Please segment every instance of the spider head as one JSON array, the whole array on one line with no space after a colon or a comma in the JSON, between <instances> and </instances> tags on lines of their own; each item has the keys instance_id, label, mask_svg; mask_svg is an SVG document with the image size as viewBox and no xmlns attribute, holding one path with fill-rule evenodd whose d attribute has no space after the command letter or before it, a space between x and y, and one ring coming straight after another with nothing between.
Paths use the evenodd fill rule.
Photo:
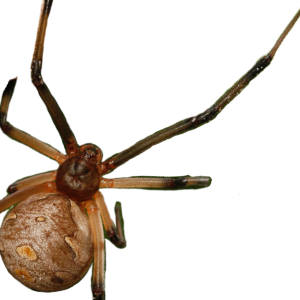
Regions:
<instances>
[{"instance_id":1,"label":"spider head","mask_svg":"<svg viewBox=\"0 0 300 300\"><path fill-rule=\"evenodd\" d=\"M86 160L93 164L96 164L101 163L103 155L101 149L97 146L93 144L89 143L90 144L85 144L80 147L80 154L81 158Z\"/></svg>"},{"instance_id":2,"label":"spider head","mask_svg":"<svg viewBox=\"0 0 300 300\"><path fill-rule=\"evenodd\" d=\"M57 173L56 182L57 187L58 191L68 196L72 200L80 202L88 200L92 198L99 188L100 176L97 168L97 164L101 163L102 157L102 151L96 146L92 144L86 144L80 147L80 154L76 156L67 159L59 168Z\"/></svg>"}]
</instances>

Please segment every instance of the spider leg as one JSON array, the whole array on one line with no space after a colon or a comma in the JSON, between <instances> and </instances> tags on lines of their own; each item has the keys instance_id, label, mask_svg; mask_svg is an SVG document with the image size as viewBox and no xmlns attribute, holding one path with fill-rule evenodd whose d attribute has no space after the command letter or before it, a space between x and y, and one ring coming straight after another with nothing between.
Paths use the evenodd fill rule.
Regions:
<instances>
[{"instance_id":1,"label":"spider leg","mask_svg":"<svg viewBox=\"0 0 300 300\"><path fill-rule=\"evenodd\" d=\"M93 274L92 277L92 291L94 300L105 300L105 243L102 222L100 214L99 209L94 201L90 200L91 201L87 201L85 206L90 220L93 238L94 250Z\"/></svg>"},{"instance_id":2,"label":"spider leg","mask_svg":"<svg viewBox=\"0 0 300 300\"><path fill-rule=\"evenodd\" d=\"M127 247L126 246L126 242L124 230L124 221L122 211L122 207L121 202L119 202L117 201L115 205L116 224L117 232L119 233L114 235L118 237L118 243L120 246L121 242L120 244L121 240L123 243L121 244L123 244L121 248Z\"/></svg>"},{"instance_id":3,"label":"spider leg","mask_svg":"<svg viewBox=\"0 0 300 300\"><path fill-rule=\"evenodd\" d=\"M44 0L42 7L39 23L37 35L33 57L31 67L31 75L32 81L38 92L40 96L44 102L53 121L60 135L62 140L68 156L73 156L79 154L79 148L74 135L68 124L66 119L55 99L52 95L46 84L43 79L41 74L42 68L43 55L44 47L44 42L48 19L50 12L53 0Z\"/></svg>"},{"instance_id":4,"label":"spider leg","mask_svg":"<svg viewBox=\"0 0 300 300\"><path fill-rule=\"evenodd\" d=\"M13 205L17 203L25 200L29 197L36 194L43 193L51 193L56 192L56 187L55 182L46 182L41 184L27 187L12 194L7 196L1 200L0 201L0 213L4 211Z\"/></svg>"},{"instance_id":5,"label":"spider leg","mask_svg":"<svg viewBox=\"0 0 300 300\"><path fill-rule=\"evenodd\" d=\"M122 214L121 204L120 202L116 202L115 208L116 220L116 227L115 225L111 219L111 218L102 194L98 191L94 196L94 198L99 209L103 222L104 227L106 231L107 235L109 239L116 247L121 248L125 248L126 246L126 241L124 233L124 222Z\"/></svg>"},{"instance_id":6,"label":"spider leg","mask_svg":"<svg viewBox=\"0 0 300 300\"><path fill-rule=\"evenodd\" d=\"M153 134L141 140L129 148L105 160L99 167L100 175L105 175L134 157L142 153L153 146L175 136L197 128L215 119L220 112L258 75L270 64L276 52L284 39L299 18L300 14L300 9L281 35L269 53L258 60L253 67L230 88L209 108L205 111L197 116L188 118L166 128L156 132Z\"/></svg>"},{"instance_id":7,"label":"spider leg","mask_svg":"<svg viewBox=\"0 0 300 300\"><path fill-rule=\"evenodd\" d=\"M60 164L66 160L66 156L54 148L47 144L16 128L7 122L7 116L11 99L13 94L17 79L16 78L9 81L7 86L4 91L2 97L0 109L0 126L2 130L6 135L15 140L26 145L35 150L43 154L52 159L56 160Z\"/></svg>"},{"instance_id":8,"label":"spider leg","mask_svg":"<svg viewBox=\"0 0 300 300\"><path fill-rule=\"evenodd\" d=\"M57 171L50 171L48 172L31 176L17 181L12 184L8 187L7 192L10 194L14 193L26 187L36 185L47 182L55 181L56 177Z\"/></svg>"},{"instance_id":9,"label":"spider leg","mask_svg":"<svg viewBox=\"0 0 300 300\"><path fill-rule=\"evenodd\" d=\"M168 190L191 189L195 189L204 188L210 186L211 182L212 181L210 177L202 176L192 177L188 176L174 177L149 177L144 176L140 177L119 178L111 179L101 178L100 183L100 188L123 188L146 189L153 189Z\"/></svg>"}]
</instances>

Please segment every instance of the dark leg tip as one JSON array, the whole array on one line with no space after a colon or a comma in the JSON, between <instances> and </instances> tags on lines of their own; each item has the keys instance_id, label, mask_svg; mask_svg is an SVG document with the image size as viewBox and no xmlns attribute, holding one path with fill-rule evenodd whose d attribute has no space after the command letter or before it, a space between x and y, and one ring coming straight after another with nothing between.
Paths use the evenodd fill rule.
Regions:
<instances>
[{"instance_id":1,"label":"dark leg tip","mask_svg":"<svg viewBox=\"0 0 300 300\"><path fill-rule=\"evenodd\" d=\"M105 299L105 295L101 294L102 295L94 295L93 300L104 300Z\"/></svg>"},{"instance_id":2,"label":"dark leg tip","mask_svg":"<svg viewBox=\"0 0 300 300\"><path fill-rule=\"evenodd\" d=\"M17 191L16 186L13 184L11 185L7 188L7 192L10 194L11 194Z\"/></svg>"},{"instance_id":3,"label":"dark leg tip","mask_svg":"<svg viewBox=\"0 0 300 300\"><path fill-rule=\"evenodd\" d=\"M110 228L112 229L107 230L107 233L108 237L112 244L114 244L116 247L121 249L126 247L127 242L126 241L124 238L119 237L114 228Z\"/></svg>"},{"instance_id":4,"label":"dark leg tip","mask_svg":"<svg viewBox=\"0 0 300 300\"><path fill-rule=\"evenodd\" d=\"M93 293L93 300L105 300L105 292L103 291L99 293Z\"/></svg>"}]
</instances>

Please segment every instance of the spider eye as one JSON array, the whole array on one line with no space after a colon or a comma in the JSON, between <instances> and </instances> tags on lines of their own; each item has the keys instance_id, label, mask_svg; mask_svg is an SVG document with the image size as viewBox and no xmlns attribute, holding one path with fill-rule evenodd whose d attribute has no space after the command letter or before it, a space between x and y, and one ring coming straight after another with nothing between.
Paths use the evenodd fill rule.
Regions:
<instances>
[{"instance_id":1,"label":"spider eye","mask_svg":"<svg viewBox=\"0 0 300 300\"><path fill-rule=\"evenodd\" d=\"M92 148L86 150L87 154L93 156L93 155L97 155L97 153L96 149Z\"/></svg>"},{"instance_id":2,"label":"spider eye","mask_svg":"<svg viewBox=\"0 0 300 300\"><path fill-rule=\"evenodd\" d=\"M93 144L85 144L80 147L81 155L82 158L85 159L92 161L92 163L100 163L102 159L103 155L101 149L97 146Z\"/></svg>"},{"instance_id":3,"label":"spider eye","mask_svg":"<svg viewBox=\"0 0 300 300\"><path fill-rule=\"evenodd\" d=\"M85 152L86 156L91 157L93 157L97 155L97 154L96 150L92 149L87 149Z\"/></svg>"}]
</instances>

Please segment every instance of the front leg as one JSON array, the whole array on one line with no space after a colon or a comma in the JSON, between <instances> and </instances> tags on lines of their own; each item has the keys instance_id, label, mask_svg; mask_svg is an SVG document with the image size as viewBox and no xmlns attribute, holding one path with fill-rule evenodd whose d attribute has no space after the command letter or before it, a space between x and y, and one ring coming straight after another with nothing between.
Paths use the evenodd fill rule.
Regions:
<instances>
[{"instance_id":1,"label":"front leg","mask_svg":"<svg viewBox=\"0 0 300 300\"><path fill-rule=\"evenodd\" d=\"M40 17L35 47L31 67L31 75L32 81L34 85L37 89L41 98L44 102L55 125L60 135L68 155L71 156L77 155L79 152L79 147L77 143L76 139L64 115L55 99L48 88L41 75L43 58L44 44L45 37L48 19L50 13L53 0L44 0Z\"/></svg>"},{"instance_id":2,"label":"front leg","mask_svg":"<svg viewBox=\"0 0 300 300\"><path fill-rule=\"evenodd\" d=\"M61 153L56 149L49 145L37 139L23 131L22 131L10 124L7 120L8 112L10 104L14 91L17 80L16 78L9 81L3 93L0 106L0 126L2 130L6 135L15 140L47 156L52 159L56 160L60 164L65 161L66 157L65 155Z\"/></svg>"},{"instance_id":3,"label":"front leg","mask_svg":"<svg viewBox=\"0 0 300 300\"><path fill-rule=\"evenodd\" d=\"M105 160L99 167L99 172L103 175L111 172L120 166L153 146L173 137L197 128L215 119L222 110L237 96L245 89L251 81L255 78L268 66L269 66L273 58L284 39L292 28L300 16L300 9L281 35L278 40L268 54L260 58L248 72L243 76L230 88L209 108L205 111L193 117L187 118L157 132L139 141L132 146L120 152Z\"/></svg>"}]
</instances>

